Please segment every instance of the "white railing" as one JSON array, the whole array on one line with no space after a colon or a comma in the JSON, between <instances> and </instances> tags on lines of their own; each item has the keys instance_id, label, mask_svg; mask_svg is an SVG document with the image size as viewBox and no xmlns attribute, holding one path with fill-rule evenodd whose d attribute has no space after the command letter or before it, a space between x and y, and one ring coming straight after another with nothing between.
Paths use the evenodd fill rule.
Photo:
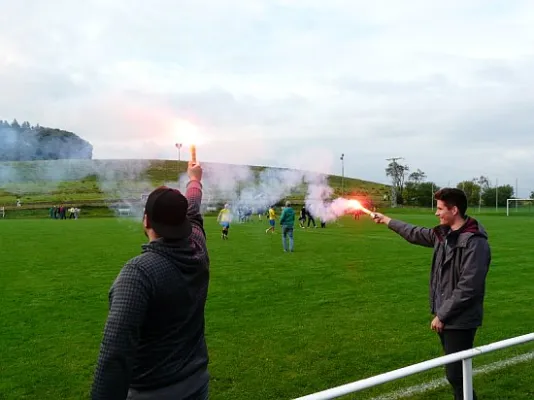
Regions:
<instances>
[{"instance_id":1,"label":"white railing","mask_svg":"<svg viewBox=\"0 0 534 400\"><path fill-rule=\"evenodd\" d=\"M463 384L464 400L472 400L473 389L472 380L473 375L472 364L472 357L517 345L526 343L534 340L534 333L524 335L482 346L436 358L368 378L319 392L295 399L296 400L329 400L395 380L458 361L462 361L463 369Z\"/></svg>"}]
</instances>

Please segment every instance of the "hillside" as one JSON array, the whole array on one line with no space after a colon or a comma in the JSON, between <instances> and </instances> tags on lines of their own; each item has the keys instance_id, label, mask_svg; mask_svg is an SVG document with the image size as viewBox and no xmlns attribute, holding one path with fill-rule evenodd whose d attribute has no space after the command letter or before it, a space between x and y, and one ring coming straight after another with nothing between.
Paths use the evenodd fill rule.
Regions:
<instances>
[{"instance_id":1,"label":"hillside","mask_svg":"<svg viewBox=\"0 0 534 400\"><path fill-rule=\"evenodd\" d=\"M157 185L176 183L178 175L185 173L188 164L184 161L180 162L175 160L49 160L45 161L13 162L0 162L0 204L9 209L15 207L18 198L25 208L40 208L59 203L74 204L81 206L101 206L119 200L136 200ZM204 163L206 181L210 180L210 171L223 171L218 174L227 178L229 190L242 191L253 185L250 180L246 182L239 182L245 170L251 169L256 185L263 171L269 171L276 175L286 173L291 175L292 170L279 169L262 166L243 166L209 163ZM350 193L364 195L378 203L389 190L387 186L367 181L351 178L344 178L345 195ZM306 185L296 186L285 198L290 198L297 202L302 201L306 193ZM342 178L338 176L328 176L328 183L334 190L333 197L340 196ZM212 192L205 197L216 203L223 201L227 193L219 194ZM213 184L205 184L208 191ZM222 187L227 185L217 182Z\"/></svg>"},{"instance_id":2,"label":"hillside","mask_svg":"<svg viewBox=\"0 0 534 400\"><path fill-rule=\"evenodd\" d=\"M91 144L72 132L59 129L30 125L29 121L19 124L15 119L11 124L6 121L0 120L0 161L20 161L43 160L78 159L92 159L93 146Z\"/></svg>"}]
</instances>

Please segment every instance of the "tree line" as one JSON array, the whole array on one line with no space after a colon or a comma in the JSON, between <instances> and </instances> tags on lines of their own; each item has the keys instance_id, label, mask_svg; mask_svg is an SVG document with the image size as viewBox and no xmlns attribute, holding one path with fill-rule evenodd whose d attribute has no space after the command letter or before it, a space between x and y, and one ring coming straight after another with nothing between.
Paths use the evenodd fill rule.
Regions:
<instances>
[{"instance_id":1,"label":"tree line","mask_svg":"<svg viewBox=\"0 0 534 400\"><path fill-rule=\"evenodd\" d=\"M15 119L10 124L8 121L0 120L0 161L21 161L44 160L73 159L92 159L93 146L90 143L71 132L54 128L42 127L38 125L32 126L27 120L21 124Z\"/></svg>"},{"instance_id":2,"label":"tree line","mask_svg":"<svg viewBox=\"0 0 534 400\"><path fill-rule=\"evenodd\" d=\"M425 173L419 169L411 172L408 165L395 162L390 162L385 170L387 176L391 178L394 182L393 186L396 194L397 204L409 206L427 207L431 207L433 203L433 194L441 187L434 182L428 181ZM507 199L515 197L514 186L507 184L498 186L492 184L489 178L485 176L482 176L458 182L455 187L463 190L466 194L470 206L496 207L496 203L499 207L506 207ZM534 199L534 190L530 195L530 199Z\"/></svg>"}]
</instances>

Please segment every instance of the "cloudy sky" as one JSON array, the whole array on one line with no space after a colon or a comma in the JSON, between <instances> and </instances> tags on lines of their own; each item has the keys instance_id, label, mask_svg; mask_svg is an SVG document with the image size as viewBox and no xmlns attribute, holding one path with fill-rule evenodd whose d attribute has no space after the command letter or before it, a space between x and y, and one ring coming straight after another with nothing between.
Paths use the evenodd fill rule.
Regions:
<instances>
[{"instance_id":1,"label":"cloudy sky","mask_svg":"<svg viewBox=\"0 0 534 400\"><path fill-rule=\"evenodd\" d=\"M345 175L384 182L387 158L401 156L412 169L419 168L441 186L483 174L513 186L517 177L521 195L528 195L534 186L534 1L454 0L450 1L412 0L397 1L317 0L84 0L0 0L0 119L26 121L73 131L94 144L94 158L176 158L175 144L193 123L204 143L198 150L199 158L206 161L287 166L341 173L340 154L345 153Z\"/></svg>"}]
</instances>

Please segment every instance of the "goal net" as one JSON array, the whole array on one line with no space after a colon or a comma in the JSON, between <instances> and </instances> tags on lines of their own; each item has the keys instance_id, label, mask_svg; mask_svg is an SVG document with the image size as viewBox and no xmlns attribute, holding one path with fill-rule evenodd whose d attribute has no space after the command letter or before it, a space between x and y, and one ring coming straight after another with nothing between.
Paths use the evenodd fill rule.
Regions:
<instances>
[{"instance_id":1,"label":"goal net","mask_svg":"<svg viewBox=\"0 0 534 400\"><path fill-rule=\"evenodd\" d=\"M506 214L508 216L516 214L518 215L534 213L534 199L526 199L510 198L512 199L507 199Z\"/></svg>"}]
</instances>

